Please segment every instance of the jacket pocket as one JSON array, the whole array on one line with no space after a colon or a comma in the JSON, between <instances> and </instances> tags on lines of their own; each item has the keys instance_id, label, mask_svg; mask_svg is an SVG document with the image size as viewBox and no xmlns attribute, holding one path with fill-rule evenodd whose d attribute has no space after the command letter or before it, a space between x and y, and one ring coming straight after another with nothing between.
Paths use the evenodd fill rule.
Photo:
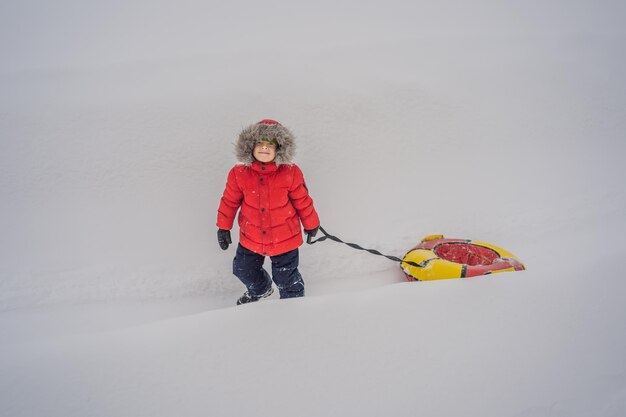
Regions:
<instances>
[{"instance_id":1,"label":"jacket pocket","mask_svg":"<svg viewBox=\"0 0 626 417\"><path fill-rule=\"evenodd\" d=\"M291 232L291 236L294 236L301 233L301 230L300 221L297 215L295 215L287 220L287 223Z\"/></svg>"}]
</instances>

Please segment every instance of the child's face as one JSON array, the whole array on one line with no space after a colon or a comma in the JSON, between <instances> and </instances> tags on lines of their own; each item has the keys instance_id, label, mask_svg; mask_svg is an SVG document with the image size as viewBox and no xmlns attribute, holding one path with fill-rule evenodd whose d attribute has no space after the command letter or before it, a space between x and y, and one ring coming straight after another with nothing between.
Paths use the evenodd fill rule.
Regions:
<instances>
[{"instance_id":1,"label":"child's face","mask_svg":"<svg viewBox=\"0 0 626 417\"><path fill-rule=\"evenodd\" d=\"M276 145L266 142L262 141L262 142L257 143L253 151L253 155L255 159L261 162L266 163L273 161L276 155Z\"/></svg>"}]
</instances>

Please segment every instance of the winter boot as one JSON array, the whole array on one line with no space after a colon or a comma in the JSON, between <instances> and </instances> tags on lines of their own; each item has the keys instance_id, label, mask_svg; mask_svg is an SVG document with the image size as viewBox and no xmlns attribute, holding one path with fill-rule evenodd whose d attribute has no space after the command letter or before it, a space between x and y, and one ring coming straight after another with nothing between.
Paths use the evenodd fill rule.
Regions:
<instances>
[{"instance_id":1,"label":"winter boot","mask_svg":"<svg viewBox=\"0 0 626 417\"><path fill-rule=\"evenodd\" d=\"M246 303L255 302L263 298L269 297L269 296L273 294L274 290L272 285L269 290L265 293L264 294L257 296L251 296L247 290L237 301L237 305L246 304Z\"/></svg>"}]
</instances>

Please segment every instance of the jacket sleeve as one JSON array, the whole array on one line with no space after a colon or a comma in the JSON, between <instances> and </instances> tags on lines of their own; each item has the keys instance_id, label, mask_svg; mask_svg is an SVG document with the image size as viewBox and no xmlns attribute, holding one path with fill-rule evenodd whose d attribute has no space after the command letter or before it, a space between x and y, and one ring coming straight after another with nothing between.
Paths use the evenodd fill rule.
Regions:
<instances>
[{"instance_id":1,"label":"jacket sleeve","mask_svg":"<svg viewBox=\"0 0 626 417\"><path fill-rule=\"evenodd\" d=\"M302 172L298 166L293 164L294 176L292 185L289 191L289 197L298 214L305 230L310 230L320 226L320 221L305 183L304 177Z\"/></svg>"},{"instance_id":2,"label":"jacket sleeve","mask_svg":"<svg viewBox=\"0 0 626 417\"><path fill-rule=\"evenodd\" d=\"M236 214L243 200L243 193L238 184L237 183L235 171L237 167L233 167L229 173L228 176L225 189L219 205L217 219L217 227L226 230L231 230L235 219Z\"/></svg>"}]
</instances>

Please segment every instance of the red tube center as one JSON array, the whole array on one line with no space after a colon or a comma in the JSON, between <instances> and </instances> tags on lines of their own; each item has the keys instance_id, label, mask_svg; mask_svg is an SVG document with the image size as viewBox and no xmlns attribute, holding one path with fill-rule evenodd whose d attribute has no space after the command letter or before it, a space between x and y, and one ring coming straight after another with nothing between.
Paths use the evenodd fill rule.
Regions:
<instances>
[{"instance_id":1,"label":"red tube center","mask_svg":"<svg viewBox=\"0 0 626 417\"><path fill-rule=\"evenodd\" d=\"M493 263L499 258L499 254L495 251L491 249L467 243L444 243L437 246L434 250L435 254L440 258L448 261L472 266L481 265L489 265Z\"/></svg>"}]
</instances>

